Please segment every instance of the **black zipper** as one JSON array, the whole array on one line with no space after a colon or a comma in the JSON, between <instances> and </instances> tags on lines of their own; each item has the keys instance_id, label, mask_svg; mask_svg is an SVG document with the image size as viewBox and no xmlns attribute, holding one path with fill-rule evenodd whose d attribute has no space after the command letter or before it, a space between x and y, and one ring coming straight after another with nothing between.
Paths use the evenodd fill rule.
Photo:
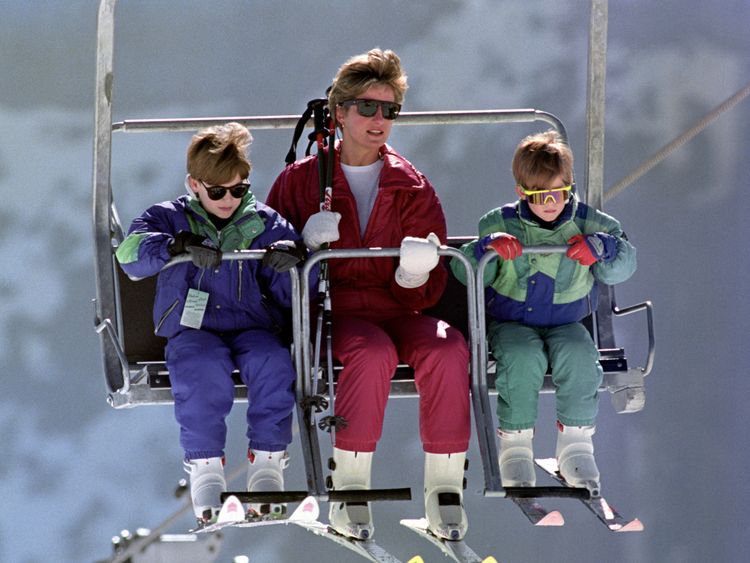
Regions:
<instances>
[{"instance_id":1,"label":"black zipper","mask_svg":"<svg viewBox=\"0 0 750 563\"><path fill-rule=\"evenodd\" d=\"M174 302L161 316L154 331L156 335L166 319L176 307L179 303L179 298L174 301Z\"/></svg>"}]
</instances>

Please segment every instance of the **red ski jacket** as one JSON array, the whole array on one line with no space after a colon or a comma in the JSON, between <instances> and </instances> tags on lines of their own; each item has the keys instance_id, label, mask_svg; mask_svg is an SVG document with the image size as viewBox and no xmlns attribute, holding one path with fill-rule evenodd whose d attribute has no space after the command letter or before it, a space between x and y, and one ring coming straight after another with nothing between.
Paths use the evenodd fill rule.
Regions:
<instances>
[{"instance_id":1,"label":"red ski jacket","mask_svg":"<svg viewBox=\"0 0 750 563\"><path fill-rule=\"evenodd\" d=\"M362 237L355 199L340 166L340 148L336 146L332 193L332 210L342 214L339 226L340 239L330 246L335 249L373 247L398 248L404 236L425 237L433 231L444 244L448 235L442 207L433 187L424 175L388 145L384 145L380 150L383 163L377 195L366 230ZM428 282L417 288L407 289L400 287L393 276L398 265L398 258L332 259L329 264L333 313L353 313L363 316L394 317L410 312L416 312L434 305L439 299L446 285L447 271L443 259L431 273ZM288 165L277 178L267 198L267 204L275 209L301 232L310 216L319 211L320 203L317 156L313 155Z\"/></svg>"}]
</instances>

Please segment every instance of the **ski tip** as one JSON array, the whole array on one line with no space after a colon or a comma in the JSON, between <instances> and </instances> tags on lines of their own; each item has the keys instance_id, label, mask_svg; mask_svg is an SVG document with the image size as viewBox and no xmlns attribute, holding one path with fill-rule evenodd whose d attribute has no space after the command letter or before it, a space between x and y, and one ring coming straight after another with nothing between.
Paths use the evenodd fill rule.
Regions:
<instances>
[{"instance_id":1,"label":"ski tip","mask_svg":"<svg viewBox=\"0 0 750 563\"><path fill-rule=\"evenodd\" d=\"M245 520L245 513L243 505L235 495L231 495L224 502L217 518L217 523L222 523L239 522Z\"/></svg>"},{"instance_id":2,"label":"ski tip","mask_svg":"<svg viewBox=\"0 0 750 563\"><path fill-rule=\"evenodd\" d=\"M493 556L488 556L482 560L482 563L497 563L497 561L495 557Z\"/></svg>"},{"instance_id":3,"label":"ski tip","mask_svg":"<svg viewBox=\"0 0 750 563\"><path fill-rule=\"evenodd\" d=\"M316 521L319 516L319 505L316 499L312 496L308 496L302 501L289 518L289 521L296 522L309 522Z\"/></svg>"},{"instance_id":4,"label":"ski tip","mask_svg":"<svg viewBox=\"0 0 750 563\"><path fill-rule=\"evenodd\" d=\"M415 556L410 559L409 559L407 563L424 563L424 562L423 558L419 555L415 555Z\"/></svg>"},{"instance_id":5,"label":"ski tip","mask_svg":"<svg viewBox=\"0 0 750 563\"><path fill-rule=\"evenodd\" d=\"M557 510L552 510L535 524L537 526L563 526L565 523L563 515Z\"/></svg>"},{"instance_id":6,"label":"ski tip","mask_svg":"<svg viewBox=\"0 0 750 563\"><path fill-rule=\"evenodd\" d=\"M404 519L400 520L400 524L412 529L415 529L423 531L427 530L428 524L426 518L421 518L417 519Z\"/></svg>"},{"instance_id":7,"label":"ski tip","mask_svg":"<svg viewBox=\"0 0 750 563\"><path fill-rule=\"evenodd\" d=\"M644 530L644 526L638 518L635 518L617 530L619 532L640 532Z\"/></svg>"}]
</instances>

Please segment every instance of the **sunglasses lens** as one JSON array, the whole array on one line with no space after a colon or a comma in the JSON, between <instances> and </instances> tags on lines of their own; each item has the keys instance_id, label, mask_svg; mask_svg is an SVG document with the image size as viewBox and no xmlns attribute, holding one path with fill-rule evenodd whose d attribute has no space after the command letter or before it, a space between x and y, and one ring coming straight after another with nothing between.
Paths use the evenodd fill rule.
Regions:
<instances>
[{"instance_id":1,"label":"sunglasses lens","mask_svg":"<svg viewBox=\"0 0 750 563\"><path fill-rule=\"evenodd\" d=\"M371 117L376 114L378 106L381 108L382 114L385 119L392 120L397 118L400 110L400 106L398 103L385 101L361 99L350 102L356 104L358 114L364 117Z\"/></svg>"},{"instance_id":2,"label":"sunglasses lens","mask_svg":"<svg viewBox=\"0 0 750 563\"><path fill-rule=\"evenodd\" d=\"M544 205L548 203L557 203L564 202L567 198L570 187L567 188L557 189L529 194L527 196L529 203L536 205Z\"/></svg>"},{"instance_id":3,"label":"sunglasses lens","mask_svg":"<svg viewBox=\"0 0 750 563\"><path fill-rule=\"evenodd\" d=\"M223 199L227 191L229 191L233 198L239 199L245 196L248 191L250 186L247 184L240 184L231 187L213 186L206 186L206 191L209 199L216 201Z\"/></svg>"},{"instance_id":4,"label":"sunglasses lens","mask_svg":"<svg viewBox=\"0 0 750 563\"><path fill-rule=\"evenodd\" d=\"M215 187L207 187L206 190L209 199L216 201L220 200L224 197L225 189L221 187Z\"/></svg>"},{"instance_id":5,"label":"sunglasses lens","mask_svg":"<svg viewBox=\"0 0 750 563\"><path fill-rule=\"evenodd\" d=\"M391 120L396 119L399 113L399 106L394 102L381 103L384 118Z\"/></svg>"},{"instance_id":6,"label":"sunglasses lens","mask_svg":"<svg viewBox=\"0 0 750 563\"><path fill-rule=\"evenodd\" d=\"M376 101L368 100L358 100L357 103L357 109L359 114L364 117L370 117L374 116L377 110L378 104Z\"/></svg>"},{"instance_id":7,"label":"sunglasses lens","mask_svg":"<svg viewBox=\"0 0 750 563\"><path fill-rule=\"evenodd\" d=\"M230 192L232 196L237 199L244 197L248 190L248 186L246 185L233 186L235 187L230 188Z\"/></svg>"}]
</instances>

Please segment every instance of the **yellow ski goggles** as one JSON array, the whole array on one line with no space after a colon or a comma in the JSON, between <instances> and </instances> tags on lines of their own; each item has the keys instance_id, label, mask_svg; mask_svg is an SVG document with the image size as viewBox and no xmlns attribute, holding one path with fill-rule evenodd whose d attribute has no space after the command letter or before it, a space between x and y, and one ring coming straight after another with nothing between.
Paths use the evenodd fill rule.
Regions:
<instances>
[{"instance_id":1,"label":"yellow ski goggles","mask_svg":"<svg viewBox=\"0 0 750 563\"><path fill-rule=\"evenodd\" d=\"M569 193L572 189L572 185L562 186L564 187L542 190L530 190L520 184L519 185L524 195L528 198L529 203L537 205L544 205L548 203L558 203L566 201L569 196Z\"/></svg>"}]
</instances>

